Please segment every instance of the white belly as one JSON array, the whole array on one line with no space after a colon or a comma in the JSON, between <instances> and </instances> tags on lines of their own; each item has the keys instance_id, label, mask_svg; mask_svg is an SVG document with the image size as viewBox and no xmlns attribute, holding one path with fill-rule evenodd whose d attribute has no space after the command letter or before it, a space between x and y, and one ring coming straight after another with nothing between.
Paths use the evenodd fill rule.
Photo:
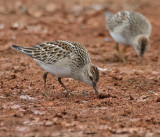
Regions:
<instances>
[{"instance_id":1,"label":"white belly","mask_svg":"<svg viewBox=\"0 0 160 137\"><path fill-rule=\"evenodd\" d=\"M38 63L45 71L50 73L57 77L71 77L71 68L70 67L66 65L56 64L45 64L41 62L37 61Z\"/></svg>"},{"instance_id":2,"label":"white belly","mask_svg":"<svg viewBox=\"0 0 160 137\"><path fill-rule=\"evenodd\" d=\"M126 39L117 33L115 32L110 32L111 35L114 40L118 43L125 44L125 45L128 44Z\"/></svg>"}]
</instances>

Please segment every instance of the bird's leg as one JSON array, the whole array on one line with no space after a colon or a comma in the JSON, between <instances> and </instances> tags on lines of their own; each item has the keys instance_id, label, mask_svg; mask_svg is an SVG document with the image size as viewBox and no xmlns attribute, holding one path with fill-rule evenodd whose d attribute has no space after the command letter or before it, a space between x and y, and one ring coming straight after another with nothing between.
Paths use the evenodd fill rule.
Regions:
<instances>
[{"instance_id":1,"label":"bird's leg","mask_svg":"<svg viewBox=\"0 0 160 137\"><path fill-rule=\"evenodd\" d=\"M61 80L61 77L58 77L58 80L59 82L64 88L67 92L67 96L69 96L71 93L66 87Z\"/></svg>"},{"instance_id":2,"label":"bird's leg","mask_svg":"<svg viewBox=\"0 0 160 137\"><path fill-rule=\"evenodd\" d=\"M127 44L125 47L124 45L123 52L124 53L126 53L128 46Z\"/></svg>"},{"instance_id":3,"label":"bird's leg","mask_svg":"<svg viewBox=\"0 0 160 137\"><path fill-rule=\"evenodd\" d=\"M44 86L44 95L47 96L48 96L48 94L46 88L46 81L48 72L46 72L43 74Z\"/></svg>"},{"instance_id":4,"label":"bird's leg","mask_svg":"<svg viewBox=\"0 0 160 137\"><path fill-rule=\"evenodd\" d=\"M116 49L118 54L124 63L125 62L126 62L124 55L123 55L119 49L118 44L117 42L116 45Z\"/></svg>"},{"instance_id":5,"label":"bird's leg","mask_svg":"<svg viewBox=\"0 0 160 137\"><path fill-rule=\"evenodd\" d=\"M139 56L139 60L138 63L141 64L142 62L142 56Z\"/></svg>"}]
</instances>

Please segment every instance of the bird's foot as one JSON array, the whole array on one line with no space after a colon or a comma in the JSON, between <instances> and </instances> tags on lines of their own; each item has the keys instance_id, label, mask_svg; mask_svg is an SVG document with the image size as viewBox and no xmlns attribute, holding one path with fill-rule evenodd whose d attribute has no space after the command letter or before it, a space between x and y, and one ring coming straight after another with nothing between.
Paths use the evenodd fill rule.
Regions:
<instances>
[{"instance_id":1,"label":"bird's foot","mask_svg":"<svg viewBox=\"0 0 160 137\"><path fill-rule=\"evenodd\" d=\"M125 63L127 63L127 60L124 58L122 58L122 61Z\"/></svg>"},{"instance_id":2,"label":"bird's foot","mask_svg":"<svg viewBox=\"0 0 160 137\"><path fill-rule=\"evenodd\" d=\"M69 90L65 90L65 96L68 97L72 95L74 94L70 91Z\"/></svg>"},{"instance_id":3,"label":"bird's foot","mask_svg":"<svg viewBox=\"0 0 160 137\"><path fill-rule=\"evenodd\" d=\"M47 91L46 91L42 94L46 97L49 97L49 95Z\"/></svg>"}]
</instances>

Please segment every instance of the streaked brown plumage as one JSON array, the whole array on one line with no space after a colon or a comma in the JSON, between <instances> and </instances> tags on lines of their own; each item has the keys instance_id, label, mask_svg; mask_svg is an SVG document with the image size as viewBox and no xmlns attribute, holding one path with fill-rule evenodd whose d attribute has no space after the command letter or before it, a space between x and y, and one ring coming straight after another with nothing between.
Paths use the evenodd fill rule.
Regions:
<instances>
[{"instance_id":1,"label":"streaked brown plumage","mask_svg":"<svg viewBox=\"0 0 160 137\"><path fill-rule=\"evenodd\" d=\"M97 82L98 84L99 78L99 72L96 66L94 66L91 62L91 60L88 52L83 45L77 42L69 41L63 41L57 40L59 41L56 41L40 44L33 47L23 47L14 45L11 47L13 47L25 54L31 56L43 69L47 71L45 72L43 76L44 80L44 86L46 91L46 82L47 74L50 73L59 78L58 79L58 80L63 87L69 92L62 82L60 78L67 77L72 78L83 82L89 84L93 86L97 95L98 95Z\"/></svg>"}]
</instances>

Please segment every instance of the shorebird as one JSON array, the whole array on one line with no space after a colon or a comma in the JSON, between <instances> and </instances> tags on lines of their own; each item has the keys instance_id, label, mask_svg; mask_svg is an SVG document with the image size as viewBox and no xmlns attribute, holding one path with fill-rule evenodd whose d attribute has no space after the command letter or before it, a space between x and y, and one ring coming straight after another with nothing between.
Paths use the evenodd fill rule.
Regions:
<instances>
[{"instance_id":1,"label":"shorebird","mask_svg":"<svg viewBox=\"0 0 160 137\"><path fill-rule=\"evenodd\" d=\"M12 47L25 54L32 57L42 68L46 71L43 76L44 82L45 95L47 95L46 84L47 74L50 73L54 76L57 77L59 82L64 88L67 92L67 96L68 94L69 96L70 92L66 87L61 80L61 78L73 78L73 79L81 81L87 84L92 85L94 89L97 96L98 96L98 91L97 84L99 80L99 71L97 67L91 63L90 55L89 54L85 47L81 44L77 42L69 41L63 41L59 40L57 41L49 42L37 45L33 47L25 47L14 45L12 45Z\"/></svg>"},{"instance_id":2,"label":"shorebird","mask_svg":"<svg viewBox=\"0 0 160 137\"><path fill-rule=\"evenodd\" d=\"M118 46L119 44L123 44L126 45L125 48L130 45L130 46L134 46L133 47L138 55L139 55L139 62L141 62L143 57L144 53L148 51L150 47L150 43L149 38L151 34L151 25L149 21L141 14L137 12L124 11L120 11L119 13L113 14L109 12L106 12L106 17L107 27L110 33L110 34L116 42L116 49L119 55L124 62L126 62L126 61L123 54L120 51Z\"/></svg>"}]
</instances>

